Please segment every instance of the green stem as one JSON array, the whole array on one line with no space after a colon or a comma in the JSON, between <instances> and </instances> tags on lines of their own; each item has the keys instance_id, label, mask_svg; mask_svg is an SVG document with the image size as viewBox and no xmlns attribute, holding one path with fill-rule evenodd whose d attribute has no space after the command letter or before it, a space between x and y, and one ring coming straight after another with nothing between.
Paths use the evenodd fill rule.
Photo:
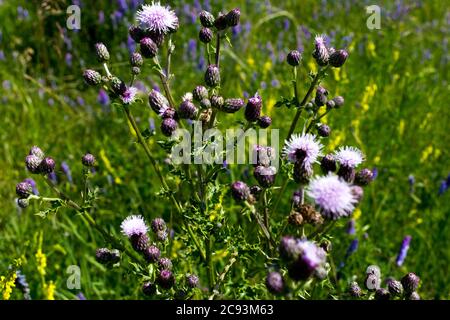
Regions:
<instances>
[{"instance_id":1,"label":"green stem","mask_svg":"<svg viewBox=\"0 0 450 320\"><path fill-rule=\"evenodd\" d=\"M219 68L220 60L220 45L221 33L219 30L216 34L216 42L215 59L215 63L218 68Z\"/></svg>"}]
</instances>

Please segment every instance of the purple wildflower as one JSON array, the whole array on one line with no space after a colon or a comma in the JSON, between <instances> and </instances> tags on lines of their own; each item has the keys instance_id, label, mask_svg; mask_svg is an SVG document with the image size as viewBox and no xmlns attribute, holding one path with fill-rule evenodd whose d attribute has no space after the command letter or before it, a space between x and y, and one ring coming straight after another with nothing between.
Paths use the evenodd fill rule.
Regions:
<instances>
[{"instance_id":1,"label":"purple wildflower","mask_svg":"<svg viewBox=\"0 0 450 320\"><path fill-rule=\"evenodd\" d=\"M405 258L406 258L409 247L412 237L408 235L409 236L405 236L402 242L396 261L397 266L401 266L404 262Z\"/></svg>"},{"instance_id":2,"label":"purple wildflower","mask_svg":"<svg viewBox=\"0 0 450 320\"><path fill-rule=\"evenodd\" d=\"M283 154L287 157L289 161L294 163L300 161L301 161L306 169L312 169L312 165L317 161L318 156L320 156L323 145L318 141L316 136L308 133L309 134L293 134L290 139L291 140L286 141L283 150Z\"/></svg>"},{"instance_id":3,"label":"purple wildflower","mask_svg":"<svg viewBox=\"0 0 450 320\"><path fill-rule=\"evenodd\" d=\"M70 168L68 164L64 161L61 164L61 169L66 176L70 184L71 183L72 185L73 181Z\"/></svg>"},{"instance_id":4,"label":"purple wildflower","mask_svg":"<svg viewBox=\"0 0 450 320\"><path fill-rule=\"evenodd\" d=\"M142 216L139 216L134 215L127 217L121 224L122 233L128 237L137 236L139 236L147 233L148 229L148 228Z\"/></svg>"},{"instance_id":5,"label":"purple wildflower","mask_svg":"<svg viewBox=\"0 0 450 320\"><path fill-rule=\"evenodd\" d=\"M161 6L159 2L152 2L151 5L142 5L141 9L137 12L136 17L138 24L139 22L140 27L146 30L151 31L162 34L166 34L172 31L177 29L179 24L178 19L174 11L167 7Z\"/></svg>"}]
</instances>

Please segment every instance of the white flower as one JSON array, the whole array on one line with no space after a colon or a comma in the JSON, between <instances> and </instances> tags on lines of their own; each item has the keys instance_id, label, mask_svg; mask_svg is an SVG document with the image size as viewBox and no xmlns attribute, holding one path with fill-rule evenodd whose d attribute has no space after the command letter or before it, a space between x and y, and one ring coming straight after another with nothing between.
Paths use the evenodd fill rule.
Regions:
<instances>
[{"instance_id":1,"label":"white flower","mask_svg":"<svg viewBox=\"0 0 450 320\"><path fill-rule=\"evenodd\" d=\"M178 26L178 19L174 11L167 7L161 6L159 2L152 2L151 6L147 4L142 5L141 9L136 13L136 19L139 24L141 28L162 34L165 34L177 28Z\"/></svg>"},{"instance_id":2,"label":"white flower","mask_svg":"<svg viewBox=\"0 0 450 320\"><path fill-rule=\"evenodd\" d=\"M344 146L346 147L342 147L337 151L335 152L335 156L336 160L340 163L340 165L348 167L355 168L364 161L364 154L358 149L354 147Z\"/></svg>"},{"instance_id":3,"label":"white flower","mask_svg":"<svg viewBox=\"0 0 450 320\"><path fill-rule=\"evenodd\" d=\"M192 103L193 99L193 94L190 92L186 92L182 97L182 101L191 101Z\"/></svg>"},{"instance_id":4,"label":"white flower","mask_svg":"<svg viewBox=\"0 0 450 320\"><path fill-rule=\"evenodd\" d=\"M307 133L308 134L302 133L304 134L293 134L288 142L287 140L283 149L283 154L287 156L288 160L294 163L301 160L305 168L309 170L312 169L312 165L317 161L318 156L320 156L323 145L317 140L315 135Z\"/></svg>"},{"instance_id":5,"label":"white flower","mask_svg":"<svg viewBox=\"0 0 450 320\"><path fill-rule=\"evenodd\" d=\"M130 87L126 89L126 90L120 97L124 104L130 104L134 102L136 98L137 90L135 87Z\"/></svg>"},{"instance_id":6,"label":"white flower","mask_svg":"<svg viewBox=\"0 0 450 320\"><path fill-rule=\"evenodd\" d=\"M344 216L348 216L354 209L355 204L357 200L352 192L351 186L334 174L330 173L326 176L316 177L312 179L306 190L308 195L320 209L322 215L328 218L335 219Z\"/></svg>"},{"instance_id":7,"label":"white flower","mask_svg":"<svg viewBox=\"0 0 450 320\"><path fill-rule=\"evenodd\" d=\"M134 215L127 217L121 224L122 233L128 237L146 234L148 230L148 228L142 216L139 216Z\"/></svg>"}]
</instances>

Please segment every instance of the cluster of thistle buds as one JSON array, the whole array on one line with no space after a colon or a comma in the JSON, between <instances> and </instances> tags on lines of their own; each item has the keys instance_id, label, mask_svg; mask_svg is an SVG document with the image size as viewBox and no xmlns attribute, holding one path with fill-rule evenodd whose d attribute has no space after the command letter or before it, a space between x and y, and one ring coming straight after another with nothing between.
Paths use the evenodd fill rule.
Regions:
<instances>
[{"instance_id":1,"label":"cluster of thistle buds","mask_svg":"<svg viewBox=\"0 0 450 320\"><path fill-rule=\"evenodd\" d=\"M327 276L329 267L326 261L326 252L321 246L317 246L314 242L304 239L300 239L290 236L285 236L280 240L279 251L281 257L282 265L280 268L285 267L287 268L287 275L294 281L304 281L312 277L323 279ZM266 286L269 292L276 294L285 294L289 291L285 284L287 283L283 278L281 271L270 271L266 278Z\"/></svg>"},{"instance_id":2,"label":"cluster of thistle buds","mask_svg":"<svg viewBox=\"0 0 450 320\"><path fill-rule=\"evenodd\" d=\"M350 283L349 288L349 294L354 298L365 298L370 299L374 298L377 300L401 299L408 300L420 300L420 297L417 291L421 279L414 273L408 273L399 281L391 277L389 277L385 280L386 288L381 287L382 280L380 268L375 265L371 265L366 269L365 286L367 292L361 289L356 281Z\"/></svg>"},{"instance_id":3,"label":"cluster of thistle buds","mask_svg":"<svg viewBox=\"0 0 450 320\"><path fill-rule=\"evenodd\" d=\"M348 52L343 49L336 50L331 47L327 47L325 41L324 36L320 35L315 37L315 45L314 50L312 54L318 65L322 67L329 65L333 67L339 68L344 64L348 57Z\"/></svg>"}]
</instances>

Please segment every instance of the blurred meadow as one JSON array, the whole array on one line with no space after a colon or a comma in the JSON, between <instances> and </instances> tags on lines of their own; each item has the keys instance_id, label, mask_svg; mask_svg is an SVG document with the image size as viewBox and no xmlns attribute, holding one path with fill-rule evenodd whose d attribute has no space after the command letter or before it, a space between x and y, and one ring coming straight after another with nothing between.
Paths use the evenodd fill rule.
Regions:
<instances>
[{"instance_id":1,"label":"blurred meadow","mask_svg":"<svg viewBox=\"0 0 450 320\"><path fill-rule=\"evenodd\" d=\"M202 80L206 65L204 47L197 39L199 28L198 13L203 9L216 13L237 7L241 8L241 24L229 33L231 45L225 44L222 56L223 91L229 96L248 97L258 91L264 100L263 111L274 119L272 128L280 128L280 138L286 135L296 110L273 107L280 98L291 94L291 72L286 63L286 54L293 49L302 51L304 63L299 73L301 94L308 88L308 72L317 68L311 57L314 35L324 33L332 47L348 49L350 56L343 68L333 70L323 84L334 95L344 95L346 103L343 108L324 119L333 130L326 148L330 150L343 143L359 147L367 156L367 167L376 169L377 178L365 191L364 199L354 215L356 234L348 235L344 221L334 229L333 258L340 267L340 284L343 290L354 275L360 280L368 264L378 264L384 276L400 277L407 272L415 272L422 280L419 291L423 299L449 299L450 225L449 94L449 51L450 10L447 1L298 1L248 1L188 0L167 2L180 17L180 27L174 38L176 48L173 59L173 91L177 100ZM81 30L66 29L66 9L71 1L0 1L0 255L0 276L6 274L14 259L21 259L20 271L27 277L32 299L75 299L80 292L88 299L141 299L138 281L123 268L107 269L95 260L95 249L105 244L103 238L71 211L65 209L44 219L34 214L39 211L36 202L22 210L16 204L15 184L29 176L23 161L31 146L38 145L57 160L57 187L76 197L80 195L82 173L81 156L88 151L97 156L98 165L92 181L101 188L96 214L111 233L119 234L120 222L131 213L143 215L147 220L159 216L170 219L170 203L154 196L160 189L159 181L137 147L122 112L110 104L105 92L88 88L81 75L85 68L97 65L93 47L96 42L105 42L111 54L111 66L115 73L129 77L128 57L136 46L128 37L128 28L141 1L72 1L81 6ZM150 89L161 84L150 68L145 66L137 86L142 93L142 102L132 107L141 127L150 127L155 120L157 135L150 141L152 150L162 163L164 152L155 142L161 139L159 120L150 111L146 97ZM241 270L260 262L237 261L228 280L232 284L245 276L246 285L228 294L230 298L268 298L264 290L264 280ZM381 7L381 29L369 30L366 25L368 14L365 7L374 4ZM81 290L67 289L67 268L70 264L81 267ZM232 165L228 176L223 177L223 183L246 178L250 165ZM412 239L405 263L399 268L395 262L402 240L408 234ZM283 220L290 212L290 197L296 186L290 183L276 219ZM172 258L183 268L183 256L178 254L184 243L177 239L172 245ZM220 126L225 128L237 124L236 117L221 115ZM228 261L226 244L215 256L219 264ZM42 181L36 180L40 194L50 194L49 189ZM358 239L358 247L345 257L353 239ZM14 289L10 299L22 299L21 291ZM262 262L253 268L265 268ZM315 298L334 298L325 295Z\"/></svg>"}]
</instances>

